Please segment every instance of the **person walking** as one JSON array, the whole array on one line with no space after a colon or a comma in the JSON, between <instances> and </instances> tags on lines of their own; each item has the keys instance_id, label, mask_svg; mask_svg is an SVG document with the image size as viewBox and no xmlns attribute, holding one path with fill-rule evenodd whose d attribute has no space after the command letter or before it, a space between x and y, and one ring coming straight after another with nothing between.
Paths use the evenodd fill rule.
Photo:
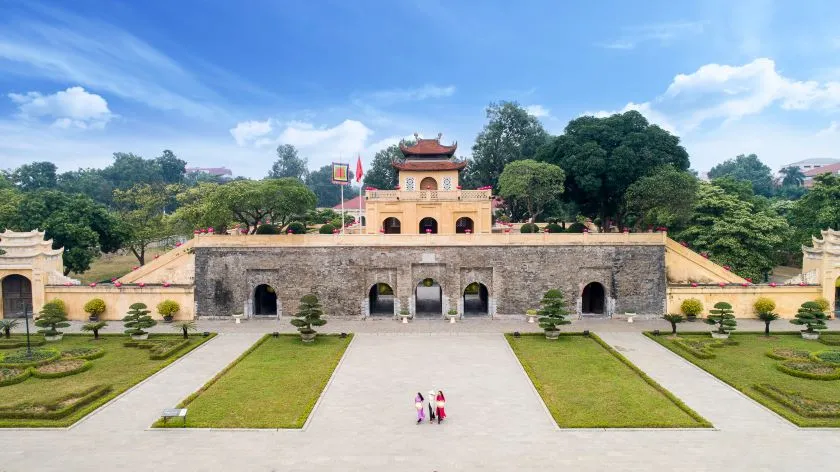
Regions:
<instances>
[{"instance_id":1,"label":"person walking","mask_svg":"<svg viewBox=\"0 0 840 472\"><path fill-rule=\"evenodd\" d=\"M420 424L425 418L425 408L423 402L424 402L424 398L420 392L418 392L415 398L415 407L417 411L417 424Z\"/></svg>"},{"instance_id":2,"label":"person walking","mask_svg":"<svg viewBox=\"0 0 840 472\"><path fill-rule=\"evenodd\" d=\"M435 396L436 404L436 411L438 424L440 424L442 420L446 418L445 407L445 398L443 393L440 389L436 397Z\"/></svg>"},{"instance_id":3,"label":"person walking","mask_svg":"<svg viewBox=\"0 0 840 472\"><path fill-rule=\"evenodd\" d=\"M430 423L433 423L435 420L435 393L433 389L429 391L428 402L429 415Z\"/></svg>"}]
</instances>

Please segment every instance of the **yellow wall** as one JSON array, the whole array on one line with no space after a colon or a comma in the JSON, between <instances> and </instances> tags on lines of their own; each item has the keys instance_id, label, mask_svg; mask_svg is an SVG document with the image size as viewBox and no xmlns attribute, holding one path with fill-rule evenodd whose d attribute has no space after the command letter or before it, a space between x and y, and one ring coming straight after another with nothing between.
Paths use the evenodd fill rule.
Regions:
<instances>
[{"instance_id":1,"label":"yellow wall","mask_svg":"<svg viewBox=\"0 0 840 472\"><path fill-rule=\"evenodd\" d=\"M700 284L725 282L730 283L742 283L747 281L697 253L668 238L666 244L665 262L667 279L669 283L688 283L695 282Z\"/></svg>"},{"instance_id":2,"label":"yellow wall","mask_svg":"<svg viewBox=\"0 0 840 472\"><path fill-rule=\"evenodd\" d=\"M368 200L366 211L366 230L368 234L378 233L386 218L394 217L401 221L401 234L420 234L419 223L424 217L432 217L438 222L438 234L455 234L455 221L462 217L470 217L473 221L473 233L491 233L492 223L491 201L382 201Z\"/></svg>"},{"instance_id":3,"label":"yellow wall","mask_svg":"<svg viewBox=\"0 0 840 472\"><path fill-rule=\"evenodd\" d=\"M194 290L192 286L148 286L144 287L134 286L119 288L109 285L95 287L83 286L45 286L45 300L49 301L56 298L63 300L67 306L69 320L88 320L88 315L83 308L88 301L94 298L100 298L106 303L106 312L99 318L105 320L120 320L125 316L131 304L139 302L145 303L151 312L152 317L159 320L163 318L156 311L157 304L164 300L172 300L178 302L181 308L174 318L178 320L189 320L194 319Z\"/></svg>"},{"instance_id":4,"label":"yellow wall","mask_svg":"<svg viewBox=\"0 0 840 472\"><path fill-rule=\"evenodd\" d=\"M680 313L680 305L685 299L694 298L700 300L704 307L703 317L718 302L729 302L733 307L736 317L741 318L754 318L753 303L760 297L766 297L772 299L777 305L776 311L782 318L789 319L793 318L801 304L807 301L812 301L821 296L823 287L817 286L790 286L786 285L773 287L766 285L750 285L746 287L738 285L729 285L724 287L714 286L668 286L667 291L667 312L672 313Z\"/></svg>"},{"instance_id":5,"label":"yellow wall","mask_svg":"<svg viewBox=\"0 0 840 472\"><path fill-rule=\"evenodd\" d=\"M147 284L162 284L166 282L175 285L188 285L194 283L195 269L195 257L193 253L194 238L162 255L158 259L153 259L135 271L130 272L118 280L124 284L143 282Z\"/></svg>"},{"instance_id":6,"label":"yellow wall","mask_svg":"<svg viewBox=\"0 0 840 472\"><path fill-rule=\"evenodd\" d=\"M455 190L459 184L459 171L455 170L449 171L399 171L399 178L398 180L402 190L408 190L406 183L406 178L413 177L415 180L415 186L414 190L426 190L420 188L420 183L425 177L433 177L437 182L438 187L437 190L444 190L442 181L445 177L449 177L452 181L450 190Z\"/></svg>"}]
</instances>

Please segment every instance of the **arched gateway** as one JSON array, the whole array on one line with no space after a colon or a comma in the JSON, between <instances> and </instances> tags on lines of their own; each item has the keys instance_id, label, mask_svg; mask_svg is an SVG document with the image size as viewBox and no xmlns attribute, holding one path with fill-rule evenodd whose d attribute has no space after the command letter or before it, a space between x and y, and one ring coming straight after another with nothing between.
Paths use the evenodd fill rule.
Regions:
<instances>
[{"instance_id":1,"label":"arched gateway","mask_svg":"<svg viewBox=\"0 0 840 472\"><path fill-rule=\"evenodd\" d=\"M31 282L26 277L16 274L5 276L2 281L3 316L6 318L23 318L26 313L32 315L32 289Z\"/></svg>"},{"instance_id":2,"label":"arched gateway","mask_svg":"<svg viewBox=\"0 0 840 472\"><path fill-rule=\"evenodd\" d=\"M262 284L257 286L254 292L254 315L277 315L277 295L275 289L269 285L265 284Z\"/></svg>"},{"instance_id":3,"label":"arched gateway","mask_svg":"<svg viewBox=\"0 0 840 472\"><path fill-rule=\"evenodd\" d=\"M463 312L464 316L483 316L489 314L489 292L485 284L474 282L466 286L463 295Z\"/></svg>"},{"instance_id":4,"label":"arched gateway","mask_svg":"<svg viewBox=\"0 0 840 472\"><path fill-rule=\"evenodd\" d=\"M597 282L591 282L584 287L581 297L581 314L604 314L605 310L605 290L603 285Z\"/></svg>"},{"instance_id":5,"label":"arched gateway","mask_svg":"<svg viewBox=\"0 0 840 472\"><path fill-rule=\"evenodd\" d=\"M415 295L414 299L415 305L415 317L439 317L443 315L442 288L438 282L430 278L426 278L419 283L415 289Z\"/></svg>"},{"instance_id":6,"label":"arched gateway","mask_svg":"<svg viewBox=\"0 0 840 472\"><path fill-rule=\"evenodd\" d=\"M369 303L369 316L394 316L395 312L394 292L391 286L385 283L376 283L370 287L368 295Z\"/></svg>"}]
</instances>

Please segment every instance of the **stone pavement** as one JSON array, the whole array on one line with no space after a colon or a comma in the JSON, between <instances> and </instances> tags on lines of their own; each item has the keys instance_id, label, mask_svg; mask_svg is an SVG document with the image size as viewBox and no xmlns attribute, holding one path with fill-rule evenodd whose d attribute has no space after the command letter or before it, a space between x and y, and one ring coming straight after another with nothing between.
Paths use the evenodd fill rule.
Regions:
<instances>
[{"instance_id":1,"label":"stone pavement","mask_svg":"<svg viewBox=\"0 0 840 472\"><path fill-rule=\"evenodd\" d=\"M801 430L781 420L637 332L643 329L668 327L663 323L574 323L572 329L593 329L721 430L557 430L500 332L529 326L522 322L469 322L452 326L440 321L407 325L410 329L393 321L359 322L330 322L330 331L359 331L305 430L258 431L170 429L146 430L156 413L196 389L264 332L279 328L281 323L260 321L238 325L228 322L201 322L202 329L214 329L224 333L68 431L0 430L0 438L7 446L0 462L0 470L178 470L340 471L565 470L698 470L730 471L739 470L834 470L840 459L840 431ZM450 419L441 425L414 425L413 393L434 388L445 389Z\"/></svg>"}]
</instances>

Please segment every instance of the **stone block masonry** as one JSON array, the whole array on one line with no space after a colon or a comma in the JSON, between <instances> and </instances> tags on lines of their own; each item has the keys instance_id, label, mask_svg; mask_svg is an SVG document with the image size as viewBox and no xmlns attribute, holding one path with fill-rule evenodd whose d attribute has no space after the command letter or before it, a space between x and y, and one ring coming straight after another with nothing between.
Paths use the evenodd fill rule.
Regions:
<instances>
[{"instance_id":1,"label":"stone block masonry","mask_svg":"<svg viewBox=\"0 0 840 472\"><path fill-rule=\"evenodd\" d=\"M299 299L310 292L318 295L328 316L358 319L367 315L367 303L371 287L377 283L387 283L393 290L399 307L408 307L413 313L415 289L427 277L440 283L443 309L459 307L467 285L476 281L486 287L490 317L521 316L529 309L536 308L543 293L552 287L562 290L569 304L569 311L576 315L590 305L581 299L586 285L595 282L603 287L603 315L616 313L661 314L665 308L666 293L665 248L660 244L625 244L571 245L419 245L397 246L386 245L318 246L198 246L195 251L195 299L198 317L224 317L243 311L243 307L253 306L258 285L268 285L277 297L277 312L283 316L290 316L296 311Z\"/></svg>"}]
</instances>

